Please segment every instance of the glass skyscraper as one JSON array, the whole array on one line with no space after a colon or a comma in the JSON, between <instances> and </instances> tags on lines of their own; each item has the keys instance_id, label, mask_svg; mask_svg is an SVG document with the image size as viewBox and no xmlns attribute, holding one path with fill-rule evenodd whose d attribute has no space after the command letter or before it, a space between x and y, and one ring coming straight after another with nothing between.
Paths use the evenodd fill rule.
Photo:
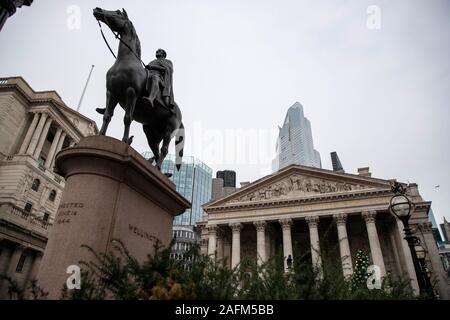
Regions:
<instances>
[{"instance_id":1,"label":"glass skyscraper","mask_svg":"<svg viewBox=\"0 0 450 320\"><path fill-rule=\"evenodd\" d=\"M321 162L320 153L314 149L311 127L310 121L304 116L303 107L299 102L295 102L288 110L283 125L279 130L279 134L276 146L276 157L273 161L273 171L277 171L292 164L297 164L314 167L321 168Z\"/></svg>"},{"instance_id":2,"label":"glass skyscraper","mask_svg":"<svg viewBox=\"0 0 450 320\"><path fill-rule=\"evenodd\" d=\"M174 221L174 225L194 226L202 217L202 210L201 206L205 203L211 200L212 176L212 169L204 163L194 157L184 156L180 171L177 171L175 164L175 156L169 154L162 163L161 170L164 173L172 173L172 177L170 179L175 183L177 191L192 203L192 208L187 210L182 214L175 217ZM143 155L146 160L154 155L150 152L144 152Z\"/></svg>"}]
</instances>

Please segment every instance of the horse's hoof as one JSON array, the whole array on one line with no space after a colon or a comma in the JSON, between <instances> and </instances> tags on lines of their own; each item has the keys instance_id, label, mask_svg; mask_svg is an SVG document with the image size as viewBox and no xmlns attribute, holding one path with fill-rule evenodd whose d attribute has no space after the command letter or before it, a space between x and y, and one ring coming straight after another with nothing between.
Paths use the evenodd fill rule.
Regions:
<instances>
[{"instance_id":1,"label":"horse's hoof","mask_svg":"<svg viewBox=\"0 0 450 320\"><path fill-rule=\"evenodd\" d=\"M128 139L127 144L130 145L131 145L133 141L134 136L132 136Z\"/></svg>"}]
</instances>

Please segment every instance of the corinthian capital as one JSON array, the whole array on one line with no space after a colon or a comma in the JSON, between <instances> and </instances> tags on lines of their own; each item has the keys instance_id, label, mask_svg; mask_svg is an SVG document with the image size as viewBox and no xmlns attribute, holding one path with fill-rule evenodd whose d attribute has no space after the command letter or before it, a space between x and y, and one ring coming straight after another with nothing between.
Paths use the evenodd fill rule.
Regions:
<instances>
[{"instance_id":1,"label":"corinthian capital","mask_svg":"<svg viewBox=\"0 0 450 320\"><path fill-rule=\"evenodd\" d=\"M363 211L362 213L362 217L363 217L366 223L374 223L375 221L376 215L376 211Z\"/></svg>"},{"instance_id":2,"label":"corinthian capital","mask_svg":"<svg viewBox=\"0 0 450 320\"><path fill-rule=\"evenodd\" d=\"M347 214L345 213L341 213L337 214L334 214L333 217L337 224L345 224L347 219Z\"/></svg>"},{"instance_id":3,"label":"corinthian capital","mask_svg":"<svg viewBox=\"0 0 450 320\"><path fill-rule=\"evenodd\" d=\"M217 225L213 224L207 226L208 234L217 234L217 229L218 229Z\"/></svg>"},{"instance_id":4,"label":"corinthian capital","mask_svg":"<svg viewBox=\"0 0 450 320\"><path fill-rule=\"evenodd\" d=\"M266 221L255 221L254 224L256 228L257 231L260 232L264 232L267 224Z\"/></svg>"},{"instance_id":5,"label":"corinthian capital","mask_svg":"<svg viewBox=\"0 0 450 320\"><path fill-rule=\"evenodd\" d=\"M319 222L319 217L317 216L308 216L310 217L306 217L305 219L308 224L308 225L310 228L315 227L317 227Z\"/></svg>"},{"instance_id":6,"label":"corinthian capital","mask_svg":"<svg viewBox=\"0 0 450 320\"><path fill-rule=\"evenodd\" d=\"M233 233L239 233L242 228L242 224L240 223L230 223L229 225L232 230Z\"/></svg>"},{"instance_id":7,"label":"corinthian capital","mask_svg":"<svg viewBox=\"0 0 450 320\"><path fill-rule=\"evenodd\" d=\"M279 222L281 225L283 230L290 230L292 223L292 219L288 218L284 218L286 219L280 219Z\"/></svg>"}]
</instances>

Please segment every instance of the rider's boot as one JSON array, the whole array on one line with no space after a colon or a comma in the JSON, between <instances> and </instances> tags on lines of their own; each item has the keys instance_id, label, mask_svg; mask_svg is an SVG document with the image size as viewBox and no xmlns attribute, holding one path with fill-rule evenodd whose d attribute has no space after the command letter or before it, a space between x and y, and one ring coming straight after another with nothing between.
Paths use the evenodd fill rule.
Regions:
<instances>
[{"instance_id":1,"label":"rider's boot","mask_svg":"<svg viewBox=\"0 0 450 320\"><path fill-rule=\"evenodd\" d=\"M168 109L171 115L175 115L175 111L174 106L170 104L170 98L168 97L164 97L164 100L166 108Z\"/></svg>"}]
</instances>

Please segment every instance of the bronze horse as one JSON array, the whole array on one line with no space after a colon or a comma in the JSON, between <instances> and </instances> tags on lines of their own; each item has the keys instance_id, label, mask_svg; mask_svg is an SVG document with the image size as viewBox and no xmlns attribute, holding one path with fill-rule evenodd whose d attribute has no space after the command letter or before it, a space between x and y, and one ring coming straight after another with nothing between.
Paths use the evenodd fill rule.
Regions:
<instances>
[{"instance_id":1,"label":"bronze horse","mask_svg":"<svg viewBox=\"0 0 450 320\"><path fill-rule=\"evenodd\" d=\"M106 108L96 108L97 112L103 114L103 123L99 134L105 135L117 103L125 110L124 123L124 133L122 141L131 144L131 139L129 135L130 125L133 120L142 123L144 132L154 156L149 161L156 161L156 166L160 170L162 163L168 152L168 148L172 137L176 137L175 143L176 149L176 168L180 170L184 141L184 129L181 111L175 103L173 113L161 104L162 99L156 99L153 107L142 99L147 93L147 72L141 63L141 51L140 42L134 27L125 10L110 11L95 7L93 14L98 21L106 24L116 34L120 41L116 61L108 71L106 77ZM158 149L162 141L161 151Z\"/></svg>"}]
</instances>

